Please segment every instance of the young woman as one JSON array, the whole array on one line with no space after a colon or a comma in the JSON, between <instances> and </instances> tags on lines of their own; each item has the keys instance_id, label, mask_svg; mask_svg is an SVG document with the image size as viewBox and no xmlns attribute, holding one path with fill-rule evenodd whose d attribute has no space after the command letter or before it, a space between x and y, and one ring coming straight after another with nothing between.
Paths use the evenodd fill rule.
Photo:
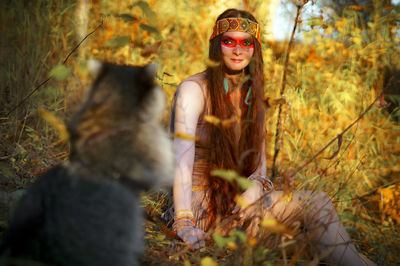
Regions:
<instances>
[{"instance_id":1,"label":"young woman","mask_svg":"<svg viewBox=\"0 0 400 266\"><path fill-rule=\"evenodd\" d=\"M249 235L259 237L268 233L260 228L259 223L264 218L274 218L290 226L296 221L300 222L311 235L315 244L321 251L331 249L329 259L334 263L346 265L374 265L371 261L358 254L336 213L327 194L308 191L295 192L291 201L286 203L281 191L274 191L271 183L266 176L265 143L265 122L263 106L261 100L264 96L264 82L263 63L260 36L260 27L255 18L248 12L229 8L218 17L210 41L209 58L220 64L208 68L203 72L185 79L178 88L172 114L172 130L176 133L182 133L195 137L191 140L175 137L176 167L173 191L175 214L174 228L181 239L196 248L204 245L205 233L215 221L217 216L226 217L238 211L243 220L251 220L246 230ZM257 202L251 212L236 206L234 199L238 192L237 187L233 184L210 174L213 169L233 169L242 176L246 176L254 184L241 195L248 204ZM209 124L210 117L215 117L219 119Z\"/></svg>"}]
</instances>

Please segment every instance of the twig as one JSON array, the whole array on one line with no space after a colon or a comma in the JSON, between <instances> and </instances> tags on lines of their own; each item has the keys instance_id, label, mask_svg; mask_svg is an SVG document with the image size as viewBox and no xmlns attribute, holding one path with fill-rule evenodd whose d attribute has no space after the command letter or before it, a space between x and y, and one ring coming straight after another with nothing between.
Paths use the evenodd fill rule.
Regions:
<instances>
[{"instance_id":1,"label":"twig","mask_svg":"<svg viewBox=\"0 0 400 266\"><path fill-rule=\"evenodd\" d=\"M32 95L42 86L48 82L51 78L50 77L48 78L40 84L33 90L15 106L6 114L6 118L7 117L18 108Z\"/></svg>"},{"instance_id":2,"label":"twig","mask_svg":"<svg viewBox=\"0 0 400 266\"><path fill-rule=\"evenodd\" d=\"M366 113L370 110L377 101L383 97L385 89L389 87L393 80L394 76L392 76L385 87L379 95L375 99L359 117L345 129L339 134L334 138L323 148L301 166L295 170L287 171L285 178L289 178L294 177L297 173L303 169L315 159L322 153L332 144L338 139L338 150L328 159L331 159L336 156L339 152L342 142L343 135L360 120L361 120ZM302 5L297 5L297 12L295 24L292 33L291 39L288 46L288 52L285 62L283 77L282 86L280 93L281 97L283 95L286 83L286 75L289 58L290 53L295 31L296 29L301 8L309 1L305 0ZM277 122L275 138L275 148L272 167L272 172L271 181L275 178L276 174L276 161L280 148L278 142L279 142L280 120L281 110L282 104L279 104L278 118Z\"/></svg>"},{"instance_id":3,"label":"twig","mask_svg":"<svg viewBox=\"0 0 400 266\"><path fill-rule=\"evenodd\" d=\"M17 109L30 97L41 87L45 84L50 80L52 79L52 77L48 77L46 80L41 83L26 96L15 106L6 114L6 118L7 117L13 112ZM103 26L103 21L101 21L101 23L91 32L84 37L72 50L67 56L63 62L62 64L65 65L69 58L80 46L89 36L96 32L99 28Z\"/></svg>"},{"instance_id":4,"label":"twig","mask_svg":"<svg viewBox=\"0 0 400 266\"><path fill-rule=\"evenodd\" d=\"M297 173L303 169L321 154L332 144L337 140L338 140L342 139L343 135L360 120L361 120L366 113L372 108L375 103L384 93L383 89L382 91L376 98L367 108L358 118L345 129L339 134L334 138L324 147L311 158L293 172L287 177L292 177L296 175ZM337 152L334 152L337 154L338 150Z\"/></svg>"},{"instance_id":5,"label":"twig","mask_svg":"<svg viewBox=\"0 0 400 266\"><path fill-rule=\"evenodd\" d=\"M383 96L384 92L391 84L393 80L394 76L392 76L385 87L382 91L368 107L361 113L359 117L348 126L339 134L334 138L324 147L311 158L307 161L301 166L295 170L291 170L286 173L288 178L294 177L297 173L303 169L315 159L333 143L337 140L342 138L345 133L358 122L362 119L367 112L373 107L377 100ZM264 195L245 208L243 209L245 210L253 206L258 203L262 202L265 198L269 196L269 193L264 193ZM224 226L228 224L238 217L236 213L226 218L221 224ZM371 195L376 192L379 188L379 187L366 194L350 199L346 200L351 200L360 199L367 196ZM387 184L381 187L383 187L398 183L396 182L392 182L394 183ZM339 151L334 152L337 154ZM332 201L333 203L338 201ZM358 168L356 167L355 171Z\"/></svg>"},{"instance_id":6,"label":"twig","mask_svg":"<svg viewBox=\"0 0 400 266\"><path fill-rule=\"evenodd\" d=\"M288 46L285 60L283 73L282 84L280 92L280 98L282 98L285 90L287 78L288 67L290 55L292 48L296 29L299 22L299 17L301 13L301 11L302 7L308 2L307 0L302 3L297 5L297 12L294 25L291 36ZM280 132L281 117L282 109L282 103L279 103L278 115L276 127L275 138L275 146L273 160L271 181L273 181L276 175L277 170L276 169L276 160L280 150L279 140Z\"/></svg>"},{"instance_id":7,"label":"twig","mask_svg":"<svg viewBox=\"0 0 400 266\"><path fill-rule=\"evenodd\" d=\"M286 172L286 174L285 178L290 178L294 177L297 173L303 169L314 160L321 154L332 144L337 140L340 142L344 134L345 133L358 122L362 119L367 112L371 109L378 100L379 99L384 96L384 91L390 86L394 78L394 76L392 76L386 85L382 90L382 91L374 100L364 111L365 112L361 113L359 117L348 126L339 134L334 138L327 144L318 152L301 166L294 170L290 170ZM335 155L338 154L339 151L335 151ZM339 144L339 149L340 147L340 143Z\"/></svg>"},{"instance_id":8,"label":"twig","mask_svg":"<svg viewBox=\"0 0 400 266\"><path fill-rule=\"evenodd\" d=\"M351 198L339 200L332 200L332 203L342 202L356 200L360 200L364 198L372 195L378 191L379 189L388 187L394 185L400 184L400 181L394 181L377 187L362 195Z\"/></svg>"},{"instance_id":9,"label":"twig","mask_svg":"<svg viewBox=\"0 0 400 266\"><path fill-rule=\"evenodd\" d=\"M100 24L91 32L84 37L74 48L67 56L65 60L64 59L63 64L65 64L69 58L79 47L88 37L96 32L99 28L103 26L103 19Z\"/></svg>"},{"instance_id":10,"label":"twig","mask_svg":"<svg viewBox=\"0 0 400 266\"><path fill-rule=\"evenodd\" d=\"M179 240L180 239L175 232L171 230L157 217L155 213L155 209L148 205L144 208L145 216L146 214L146 219L154 223L158 226L160 227L160 228L163 232L168 238L175 239Z\"/></svg>"}]
</instances>

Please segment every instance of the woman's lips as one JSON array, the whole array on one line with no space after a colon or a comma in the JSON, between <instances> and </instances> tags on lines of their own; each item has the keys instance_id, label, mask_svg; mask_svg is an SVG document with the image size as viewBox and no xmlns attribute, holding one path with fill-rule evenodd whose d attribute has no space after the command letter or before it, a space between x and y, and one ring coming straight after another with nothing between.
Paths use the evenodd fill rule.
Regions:
<instances>
[{"instance_id":1,"label":"woman's lips","mask_svg":"<svg viewBox=\"0 0 400 266\"><path fill-rule=\"evenodd\" d=\"M231 59L233 62L238 63L242 62L244 60L242 59Z\"/></svg>"}]
</instances>

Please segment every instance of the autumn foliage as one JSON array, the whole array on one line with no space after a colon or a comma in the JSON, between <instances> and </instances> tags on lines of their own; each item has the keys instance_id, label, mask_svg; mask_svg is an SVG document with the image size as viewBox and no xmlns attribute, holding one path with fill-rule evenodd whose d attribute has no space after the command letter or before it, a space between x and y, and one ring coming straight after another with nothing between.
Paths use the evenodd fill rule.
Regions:
<instances>
[{"instance_id":1,"label":"autumn foliage","mask_svg":"<svg viewBox=\"0 0 400 266\"><path fill-rule=\"evenodd\" d=\"M361 15L364 9L362 5L349 5L341 17L332 15L322 8L320 14L314 17L301 17L287 71L288 78L282 107L280 145L281 149L277 162L278 175L274 181L279 189L283 181L281 175L287 170L298 168L358 118L380 93L385 93L362 118L343 135L339 146L337 141L295 176L295 190L323 190L329 194L344 224L362 252L381 265L390 265L400 260L400 162L400 111L400 71L399 6L383 5L376 0L373 15L366 20ZM207 59L209 38L215 18L227 7L241 7L255 13L264 29L270 22L259 6L265 1L228 1L230 5L214 0L184 1L101 1L90 2L88 33L96 27L102 25L79 49L84 52L79 56L75 55L60 69L54 70L78 42L74 36L74 4L64 1L52 2L46 6L30 2L31 9L22 11L22 4L15 4L15 9L7 14L2 10L1 20L12 19L23 20L23 13L31 23L24 26L46 31L45 23L52 26L50 35L43 34L40 39L20 26L8 28L2 22L0 27L11 38L36 44L16 47L17 55L7 60L4 49L0 60L8 62L1 79L7 86L0 91L7 99L0 99L1 126L0 172L13 171L19 181L8 179L1 184L12 190L23 187L50 166L66 159L68 147L60 138L56 127L61 125L55 119L68 120L90 78L84 60L94 58L115 63L142 65L158 61L158 82L165 92L169 106L178 83L188 76L204 70L206 65L214 63ZM147 249L144 261L148 263L192 263L208 265L229 263L256 264L262 261L281 262L285 256L281 249L271 250L261 246L255 239L248 239L238 231L225 238L214 237L215 244L196 252L176 250L169 238L154 224L148 222L146 239ZM263 49L266 79L265 99L279 100L287 42L268 40L263 36ZM267 164L270 175L274 149L278 104L283 102L277 101L266 110L267 144ZM38 83L46 78L53 68L53 75L60 77L49 82L13 113L7 113ZM143 203L162 211L168 199L156 193L158 197L146 198ZM269 221L268 225L279 235L283 225ZM34 12L40 12L51 10L40 18L33 19ZM26 31L24 37L13 34L13 30ZM165 110L164 123L168 122L169 108ZM21 57L30 57L28 66Z\"/></svg>"}]
</instances>

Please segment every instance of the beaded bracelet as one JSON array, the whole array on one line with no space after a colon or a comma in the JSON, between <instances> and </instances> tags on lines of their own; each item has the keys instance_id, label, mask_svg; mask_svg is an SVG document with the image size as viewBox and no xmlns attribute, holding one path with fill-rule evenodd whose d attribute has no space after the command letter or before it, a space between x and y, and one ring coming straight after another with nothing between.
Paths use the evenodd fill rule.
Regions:
<instances>
[{"instance_id":1,"label":"beaded bracelet","mask_svg":"<svg viewBox=\"0 0 400 266\"><path fill-rule=\"evenodd\" d=\"M174 219L175 221L172 226L175 232L178 229L191 226L195 226L196 223L195 222L193 212L189 209L182 209L180 210L175 210L175 214Z\"/></svg>"},{"instance_id":2,"label":"beaded bracelet","mask_svg":"<svg viewBox=\"0 0 400 266\"><path fill-rule=\"evenodd\" d=\"M251 175L248 179L251 181L256 181L260 182L264 189L265 190L273 190L274 188L273 184L269 178L267 178L259 172L258 172L255 174Z\"/></svg>"},{"instance_id":3,"label":"beaded bracelet","mask_svg":"<svg viewBox=\"0 0 400 266\"><path fill-rule=\"evenodd\" d=\"M189 209L183 209L179 210L175 210L175 217L185 216L189 216L193 217L193 212Z\"/></svg>"}]
</instances>

